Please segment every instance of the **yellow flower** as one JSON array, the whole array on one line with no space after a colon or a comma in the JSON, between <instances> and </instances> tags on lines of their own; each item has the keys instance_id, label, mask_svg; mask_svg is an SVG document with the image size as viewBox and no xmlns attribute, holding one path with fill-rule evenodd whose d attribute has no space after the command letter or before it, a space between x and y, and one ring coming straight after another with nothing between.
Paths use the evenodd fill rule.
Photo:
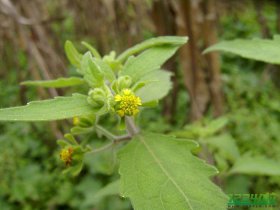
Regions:
<instances>
[{"instance_id":1,"label":"yellow flower","mask_svg":"<svg viewBox=\"0 0 280 210\"><path fill-rule=\"evenodd\" d=\"M128 116L132 116L136 115L139 111L139 106L141 106L142 105L141 100L139 97L135 96L135 94L129 89L123 89L121 93L116 95L114 98L115 102L117 102L116 107L116 111L118 114L118 115L122 117L126 115Z\"/></svg>"},{"instance_id":2,"label":"yellow flower","mask_svg":"<svg viewBox=\"0 0 280 210\"><path fill-rule=\"evenodd\" d=\"M60 159L64 162L66 166L69 166L71 164L72 160L72 158L73 148L69 147L71 148L65 148L61 150L60 155Z\"/></svg>"}]
</instances>

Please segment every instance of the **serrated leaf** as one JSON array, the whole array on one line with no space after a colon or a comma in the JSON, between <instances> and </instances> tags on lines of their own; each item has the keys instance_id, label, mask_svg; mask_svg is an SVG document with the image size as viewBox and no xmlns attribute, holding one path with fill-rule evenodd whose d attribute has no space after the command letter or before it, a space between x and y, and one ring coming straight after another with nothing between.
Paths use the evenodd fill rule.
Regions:
<instances>
[{"instance_id":1,"label":"serrated leaf","mask_svg":"<svg viewBox=\"0 0 280 210\"><path fill-rule=\"evenodd\" d=\"M68 97L57 97L53 99L39 101L35 101L31 102L24 106L0 109L0 121L44 121L57 120L75 117L76 116L81 116L94 114L96 111L88 104L86 100L87 96L78 94L73 95Z\"/></svg>"},{"instance_id":2,"label":"serrated leaf","mask_svg":"<svg viewBox=\"0 0 280 210\"><path fill-rule=\"evenodd\" d=\"M170 36L159 36L161 37L152 38L144 41L128 49L118 56L117 60L121 62L125 61L128 57L134 54L136 54L146 49L157 46L169 44L170 45L175 45L179 46L184 44L188 41L188 37Z\"/></svg>"},{"instance_id":3,"label":"serrated leaf","mask_svg":"<svg viewBox=\"0 0 280 210\"><path fill-rule=\"evenodd\" d=\"M223 41L208 48L203 52L206 53L214 51L222 51L236 54L245 58L257 60L274 64L280 64L280 49L279 36L274 36L274 40L264 39L258 39L248 40L238 39L231 41Z\"/></svg>"},{"instance_id":4,"label":"serrated leaf","mask_svg":"<svg viewBox=\"0 0 280 210\"><path fill-rule=\"evenodd\" d=\"M128 63L127 62L120 73L121 77L127 75L131 77L133 82L137 82L142 77L147 74L153 71L158 70L160 69L161 65L162 65L176 52L179 47L178 45L165 45L161 46L157 46L149 49L143 52L137 56L133 58L130 59Z\"/></svg>"},{"instance_id":5,"label":"serrated leaf","mask_svg":"<svg viewBox=\"0 0 280 210\"><path fill-rule=\"evenodd\" d=\"M154 81L147 84L143 87L140 89L136 91L136 95L138 95L141 99L143 104L144 103L148 103L152 101L156 101L163 98L165 96L166 96L172 87L172 82L171 84L170 78L172 74L169 72L161 70L157 70L159 71L154 71L148 74L141 78L141 80L146 81L144 80L149 80Z\"/></svg>"},{"instance_id":6,"label":"serrated leaf","mask_svg":"<svg viewBox=\"0 0 280 210\"><path fill-rule=\"evenodd\" d=\"M119 152L121 183L121 192L123 196L130 198L135 210L175 210L207 210L211 209L220 210L225 210L227 206L227 196L215 185L210 181L209 176L212 176L218 172L214 167L208 165L204 162L191 154L191 150L198 146L194 141L185 140L163 135L148 133L143 133L135 137L135 138Z\"/></svg>"},{"instance_id":7,"label":"serrated leaf","mask_svg":"<svg viewBox=\"0 0 280 210\"><path fill-rule=\"evenodd\" d=\"M68 78L60 78L53 80L47 80L29 81L25 81L20 84L22 85L33 86L37 86L49 88L60 88L79 85L85 84L85 82L83 79L76 77L70 77Z\"/></svg>"},{"instance_id":8,"label":"serrated leaf","mask_svg":"<svg viewBox=\"0 0 280 210\"><path fill-rule=\"evenodd\" d=\"M64 45L66 56L67 54L67 57L72 65L73 65L77 68L80 68L80 63L82 58L82 54L79 53L71 41L67 40L65 43L65 47Z\"/></svg>"},{"instance_id":9,"label":"serrated leaf","mask_svg":"<svg viewBox=\"0 0 280 210\"><path fill-rule=\"evenodd\" d=\"M241 157L236 161L231 170L230 173L237 173L253 175L261 175L276 176L280 176L280 163L274 160L268 158L264 156L254 156L254 157L248 154L247 154Z\"/></svg>"}]
</instances>

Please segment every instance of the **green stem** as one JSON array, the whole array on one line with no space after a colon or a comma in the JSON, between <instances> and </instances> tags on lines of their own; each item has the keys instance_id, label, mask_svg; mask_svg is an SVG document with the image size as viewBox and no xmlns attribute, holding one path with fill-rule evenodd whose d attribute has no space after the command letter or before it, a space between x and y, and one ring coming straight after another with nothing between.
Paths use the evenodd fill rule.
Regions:
<instances>
[{"instance_id":1,"label":"green stem","mask_svg":"<svg viewBox=\"0 0 280 210\"><path fill-rule=\"evenodd\" d=\"M98 153L104 151L108 149L121 142L125 141L130 140L130 135L125 135L121 136L117 136L117 139L116 139L110 143L104 146L94 150L93 150L88 153L95 153L93 154Z\"/></svg>"},{"instance_id":2,"label":"green stem","mask_svg":"<svg viewBox=\"0 0 280 210\"><path fill-rule=\"evenodd\" d=\"M126 116L125 119L125 121L127 129L128 134L132 137L140 132L140 129L135 125L134 118Z\"/></svg>"},{"instance_id":3,"label":"green stem","mask_svg":"<svg viewBox=\"0 0 280 210\"><path fill-rule=\"evenodd\" d=\"M99 125L95 125L95 127L97 134L102 134L100 135L104 136L110 140L112 141L108 144L104 146L94 150L88 153L98 153L108 149L117 144L121 142L130 140L133 136L139 133L139 128L136 127L134 120L132 117L125 117L125 120L128 134L117 136L110 132L106 129L103 127Z\"/></svg>"},{"instance_id":4,"label":"green stem","mask_svg":"<svg viewBox=\"0 0 280 210\"><path fill-rule=\"evenodd\" d=\"M107 144L104 146L97 149L93 150L87 153L98 153L104 151L108 149L114 145L114 144L113 140L111 143Z\"/></svg>"},{"instance_id":5,"label":"green stem","mask_svg":"<svg viewBox=\"0 0 280 210\"><path fill-rule=\"evenodd\" d=\"M113 141L116 139L116 136L103 127L99 125L97 125L95 126L97 133L98 133L104 136L110 140Z\"/></svg>"}]
</instances>

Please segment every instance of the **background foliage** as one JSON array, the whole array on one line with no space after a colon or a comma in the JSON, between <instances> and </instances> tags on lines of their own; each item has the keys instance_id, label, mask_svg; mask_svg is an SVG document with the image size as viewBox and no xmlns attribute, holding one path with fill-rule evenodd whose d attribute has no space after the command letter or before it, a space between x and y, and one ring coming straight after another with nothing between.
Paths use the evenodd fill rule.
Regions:
<instances>
[{"instance_id":1,"label":"background foliage","mask_svg":"<svg viewBox=\"0 0 280 210\"><path fill-rule=\"evenodd\" d=\"M208 108L203 111L203 116L193 121L192 109L193 105L189 87L185 86L184 71L184 59L177 57L165 66L168 70L172 67L174 76L173 83L174 90L166 100L162 102L159 108L147 110L141 114L139 121L144 129L151 131L174 134L181 137L187 137L197 141L203 146L195 152L219 169L221 174L213 179L226 193L255 193L274 192L279 195L280 191L280 135L279 137L280 121L279 67L265 64L257 61L249 60L230 54L221 54L221 73L224 116L214 120L215 113L213 104L206 103ZM18 87L18 82L30 79L42 79L55 78L66 74L76 76L67 63L63 51L63 44L68 38L77 42L85 40L96 45L101 52L107 52L111 49L115 49L119 52L140 40L163 33L172 34L174 31L172 19L168 23L169 28L156 28L161 24L157 8L170 9L167 5L173 1L128 1L124 3L93 1L49 1L34 1L29 4L24 1L13 1L15 7L23 17L12 17L2 0L0 5L7 12L1 13L1 31L0 94L0 107L16 106L38 98L37 93L43 98L70 93L69 89L58 90L54 89L45 90L34 88ZM109 182L118 180L116 158L111 152L94 156L87 156L85 162L86 166L81 175L75 178L61 174L64 167L58 160L58 150L55 141L63 132L68 130L72 122L65 121L52 123L0 123L0 209L82 209L119 210L131 209L130 202L116 195L119 191L119 185L117 181L107 186ZM241 38L270 37L279 31L279 19L276 12L279 7L272 1L260 5L252 1L244 1L244 3L222 3L218 1L219 19L215 26L218 34L218 40L225 40ZM101 140L97 141L95 136L91 134L83 136L94 148L105 143ZM23 24L25 16L32 20L37 19L41 21L39 25ZM107 120L108 128L114 123ZM82 50L86 50L80 44L76 44ZM202 46L201 52L208 46ZM165 15L171 14L168 9ZM199 18L199 13L193 15Z\"/></svg>"}]
</instances>

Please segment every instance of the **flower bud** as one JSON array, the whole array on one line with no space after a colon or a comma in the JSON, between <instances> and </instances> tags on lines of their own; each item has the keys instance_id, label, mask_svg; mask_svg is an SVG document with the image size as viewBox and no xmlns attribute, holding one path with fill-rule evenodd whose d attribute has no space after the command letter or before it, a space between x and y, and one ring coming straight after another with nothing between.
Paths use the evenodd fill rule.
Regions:
<instances>
[{"instance_id":1,"label":"flower bud","mask_svg":"<svg viewBox=\"0 0 280 210\"><path fill-rule=\"evenodd\" d=\"M126 89L130 87L132 83L132 81L131 77L126 75L127 76L122 76L118 78L118 83L117 81L118 87L118 88L120 91L124 89Z\"/></svg>"},{"instance_id":2,"label":"flower bud","mask_svg":"<svg viewBox=\"0 0 280 210\"><path fill-rule=\"evenodd\" d=\"M89 91L87 99L88 103L92 105L96 108L100 108L104 105L106 98L106 94L104 90L100 88L96 88L94 89Z\"/></svg>"},{"instance_id":3,"label":"flower bud","mask_svg":"<svg viewBox=\"0 0 280 210\"><path fill-rule=\"evenodd\" d=\"M73 125L77 126L80 122L80 118L78 117L74 117L73 120Z\"/></svg>"}]
</instances>

